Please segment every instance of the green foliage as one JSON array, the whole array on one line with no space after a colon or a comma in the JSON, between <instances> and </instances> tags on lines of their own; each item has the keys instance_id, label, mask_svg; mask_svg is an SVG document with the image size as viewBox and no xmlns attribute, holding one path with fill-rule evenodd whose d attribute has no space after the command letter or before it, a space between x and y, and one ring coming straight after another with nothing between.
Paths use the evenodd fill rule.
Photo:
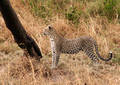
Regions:
<instances>
[{"instance_id":1,"label":"green foliage","mask_svg":"<svg viewBox=\"0 0 120 85\"><path fill-rule=\"evenodd\" d=\"M34 13L36 15L40 17L45 20L47 20L53 16L55 16L57 14L64 13L65 10L64 9L66 8L66 4L68 4L70 0L28 0L29 5L31 6L32 10Z\"/></svg>"},{"instance_id":2,"label":"green foliage","mask_svg":"<svg viewBox=\"0 0 120 85\"><path fill-rule=\"evenodd\" d=\"M67 10L69 11L65 13L66 18L70 21L72 21L72 23L77 25L79 22L80 17L82 13L82 11L76 7L72 7L74 6L71 7Z\"/></svg>"},{"instance_id":3,"label":"green foliage","mask_svg":"<svg viewBox=\"0 0 120 85\"><path fill-rule=\"evenodd\" d=\"M88 18L89 16L96 17L97 15L102 16L103 16L107 17L109 21L111 21L115 19L116 19L117 15L118 15L119 20L120 18L120 0L27 0L27 1L29 4L31 8L35 15L40 17L45 20L48 20L54 16L59 15L63 17L64 18L69 19L67 20L73 23L73 24L78 25L79 23L80 18L83 17L81 18L86 18L86 17ZM22 0L23 2L25 1L23 0Z\"/></svg>"},{"instance_id":4,"label":"green foliage","mask_svg":"<svg viewBox=\"0 0 120 85\"><path fill-rule=\"evenodd\" d=\"M98 0L100 1L96 0L95 2L90 4L89 8L87 10L87 14L89 14L91 16L95 17L96 15L105 16L107 17L109 21L111 21L115 19L117 14L120 16L119 12L120 14L120 6L118 6L118 3L120 3L120 0Z\"/></svg>"},{"instance_id":5,"label":"green foliage","mask_svg":"<svg viewBox=\"0 0 120 85\"><path fill-rule=\"evenodd\" d=\"M114 19L116 16L116 9L117 1L115 0L104 0L103 5L103 10L102 8L103 12L100 13L100 15L104 15L105 16L110 20Z\"/></svg>"},{"instance_id":6,"label":"green foliage","mask_svg":"<svg viewBox=\"0 0 120 85\"><path fill-rule=\"evenodd\" d=\"M25 5L25 1L23 0L21 0L24 5Z\"/></svg>"}]
</instances>

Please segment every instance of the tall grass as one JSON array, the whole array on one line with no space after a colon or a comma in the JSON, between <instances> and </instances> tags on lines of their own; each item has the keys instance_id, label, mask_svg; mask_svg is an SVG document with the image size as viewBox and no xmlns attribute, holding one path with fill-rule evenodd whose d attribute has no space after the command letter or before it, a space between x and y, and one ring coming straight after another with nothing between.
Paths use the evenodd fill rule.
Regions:
<instances>
[{"instance_id":1,"label":"tall grass","mask_svg":"<svg viewBox=\"0 0 120 85\"><path fill-rule=\"evenodd\" d=\"M104 6L104 2L108 3L109 0L54 0L22 0L22 7L20 3L18 7L18 2L20 2L20 0L10 0L14 2L13 4L16 11L23 25L26 29L26 30L36 41L41 49L44 56L39 62L33 59L30 59L28 55L28 59L23 55L23 51L19 48L18 47L13 40L11 33L8 32L7 28L6 28L3 20L1 16L0 19L0 26L4 28L0 30L0 85L99 85L119 85L120 83L120 66L118 65L120 61L120 47L119 49L120 43L120 29L120 25L116 24L109 23L109 21L113 21L115 19L113 18L119 19L120 17L120 11L118 3L112 7L114 9L110 9L109 8L109 12L107 12L109 7L109 4L107 8L105 4ZM40 35L46 24L47 23L40 23L43 21L47 21L47 20L54 26L58 33L65 37L66 38L73 38L78 37L82 35L89 35L93 37L97 41L100 53L102 57L106 56L107 58L107 53L111 50L112 50L114 55L113 59L106 64L103 62L101 62L100 66L93 66L90 64L91 62L89 58L85 54L81 52L77 54L73 55L61 55L59 64L57 69L50 69L51 63L52 62L51 55L50 45L47 37L40 36ZM38 20L32 16L27 7L29 6L30 7L32 12L36 16L40 17L41 18ZM113 17L110 18L106 16L111 16L105 13L112 13L111 12L110 10L115 11ZM57 16L57 19L53 20L53 22L49 21L49 20L55 18L53 17ZM77 30L76 28L74 25L77 25ZM26 3L27 2L28 5L27 6ZM25 7L23 7L23 3ZM116 10L114 10L115 6ZM41 20L42 17L43 20Z\"/></svg>"},{"instance_id":2,"label":"tall grass","mask_svg":"<svg viewBox=\"0 0 120 85\"><path fill-rule=\"evenodd\" d=\"M120 7L119 5L120 1L118 0L90 0L92 1L88 0L83 1L85 0L27 0L27 1L29 4L31 8L31 9L34 13L36 15L42 18L44 19L42 20L48 20L53 17L57 15L59 15L61 17L68 19L68 21L72 22L73 24L78 25L79 23L79 19L80 21L81 17L83 18L87 18L91 16L96 17L97 15L102 16L103 16L107 17L109 21L112 21L117 18L118 20L120 16Z\"/></svg>"}]
</instances>

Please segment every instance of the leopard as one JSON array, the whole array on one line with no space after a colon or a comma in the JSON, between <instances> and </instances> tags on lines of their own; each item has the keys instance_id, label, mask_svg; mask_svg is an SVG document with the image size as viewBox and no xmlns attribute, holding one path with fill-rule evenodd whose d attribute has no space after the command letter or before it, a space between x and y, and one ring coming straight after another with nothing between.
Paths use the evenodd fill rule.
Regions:
<instances>
[{"instance_id":1,"label":"leopard","mask_svg":"<svg viewBox=\"0 0 120 85\"><path fill-rule=\"evenodd\" d=\"M71 39L64 38L63 36L59 35L55 28L53 26L49 25L43 29L43 35L45 35L49 37L50 39L51 46L52 58L52 64L51 68L57 68L58 63L59 61L60 55L61 53L66 54L75 54L81 52L79 51L83 51L91 60L95 62L99 62L99 60L106 61L104 62L111 60L112 58L112 53L110 50L109 54L110 54L108 58L101 57L100 53L99 55L98 47L97 43L95 39L93 39L93 37L85 35L83 35L77 38Z\"/></svg>"}]
</instances>

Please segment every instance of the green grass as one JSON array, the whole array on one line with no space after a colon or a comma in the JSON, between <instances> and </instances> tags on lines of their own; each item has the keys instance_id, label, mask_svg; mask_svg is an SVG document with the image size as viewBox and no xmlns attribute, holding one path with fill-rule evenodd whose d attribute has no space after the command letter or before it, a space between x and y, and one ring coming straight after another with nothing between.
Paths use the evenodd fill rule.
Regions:
<instances>
[{"instance_id":1,"label":"green grass","mask_svg":"<svg viewBox=\"0 0 120 85\"><path fill-rule=\"evenodd\" d=\"M101 16L105 16L110 20L111 20L115 19L117 11L116 9L117 1L118 0L105 0L103 3L103 9L101 4L101 10L100 8L101 12L100 14ZM103 11L102 12L102 10L103 10Z\"/></svg>"},{"instance_id":2,"label":"green grass","mask_svg":"<svg viewBox=\"0 0 120 85\"><path fill-rule=\"evenodd\" d=\"M73 6L68 9L68 12L65 13L65 15L66 19L67 19L73 23L73 24L78 25L79 23L80 17L82 14L83 13L82 10L78 9L80 8L74 7Z\"/></svg>"},{"instance_id":3,"label":"green grass","mask_svg":"<svg viewBox=\"0 0 120 85\"><path fill-rule=\"evenodd\" d=\"M69 21L76 25L80 24L79 23L80 17L85 18L89 16L96 17L97 15L102 16L108 17L106 18L110 21L111 21L115 19L116 19L116 15L118 14L119 19L120 17L120 5L119 7L120 0L91 0L93 1L88 0L84 1L85 0L71 0L73 1L69 0L27 0L31 8L31 9L34 13L36 15L44 20L48 20L57 15L57 14L64 18L65 18ZM25 0L21 0L23 1Z\"/></svg>"}]
</instances>

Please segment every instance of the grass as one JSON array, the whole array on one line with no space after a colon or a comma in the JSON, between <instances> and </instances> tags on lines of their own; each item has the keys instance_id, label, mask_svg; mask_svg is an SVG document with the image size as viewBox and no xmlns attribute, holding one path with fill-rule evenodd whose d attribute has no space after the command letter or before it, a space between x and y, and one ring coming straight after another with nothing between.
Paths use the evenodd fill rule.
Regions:
<instances>
[{"instance_id":1,"label":"grass","mask_svg":"<svg viewBox=\"0 0 120 85\"><path fill-rule=\"evenodd\" d=\"M120 48L114 48L114 51L117 53L114 54L115 58L113 59L113 63L116 63L120 65L120 52L119 54Z\"/></svg>"},{"instance_id":2,"label":"grass","mask_svg":"<svg viewBox=\"0 0 120 85\"><path fill-rule=\"evenodd\" d=\"M52 18L57 15L59 15L59 17L65 18L69 21L76 25L78 25L80 20L82 19L80 18L88 18L92 16L92 17L96 17L98 15L102 17L103 16L105 17L111 22L115 19L119 20L120 15L119 10L120 9L119 4L120 1L118 0L95 0L91 1L87 0L86 1L82 0L45 0L47 1L41 0L27 0L27 1L29 4L33 12L36 16L40 17L44 20L46 21Z\"/></svg>"},{"instance_id":3,"label":"grass","mask_svg":"<svg viewBox=\"0 0 120 85\"><path fill-rule=\"evenodd\" d=\"M5 81L7 77L8 79L6 83L12 84L23 85L37 85L41 84L44 85L48 84L51 85L55 84L60 85L64 85L62 84L68 85L72 84L77 85L86 84L84 83L91 85L96 85L99 81L99 85L106 85L119 84L119 68L118 68L115 70L114 70L115 66L112 66L108 64L102 64L99 66L98 66L95 67L90 65L92 64L86 63L88 59L80 58L80 55L77 55L75 58L75 60L73 60L73 57L72 57L68 59L63 55L60 60L59 67L59 68L52 70L50 69L51 59L49 58L44 58L39 62L33 59L19 58L15 58L17 59L7 65L4 70L4 72L1 72L0 80L2 81ZM112 76L111 78L107 78L108 76ZM68 57L70 56L65 56ZM114 71L114 75L113 74ZM3 83L5 82L1 82ZM65 63L66 62L68 63ZM107 76L104 76L105 75ZM113 78L115 79L112 79Z\"/></svg>"},{"instance_id":4,"label":"grass","mask_svg":"<svg viewBox=\"0 0 120 85\"><path fill-rule=\"evenodd\" d=\"M91 0L93 1L86 0L86 3L82 0L78 0L74 1L71 4L70 0L45 0L47 1L39 0L25 0L19 1L11 0L13 7L16 11L19 16L19 18L21 21L26 30L35 40L39 46L44 56L39 62L33 59L29 58L29 56L25 57L22 50L18 48L18 47L13 40L13 38L11 34L7 29L3 20L1 16L0 17L0 26L3 27L0 31L0 84L5 85L7 84L12 85L99 85L119 85L120 83L120 64L119 66L120 58L120 54L119 56L120 50L119 48L120 44L120 31L119 27L120 27L119 23L110 23L110 22L106 15L102 15L98 14L99 5L94 5L96 4L103 3L101 2L98 3L98 0ZM55 27L55 28L58 32L60 34L66 38L70 38L69 39L78 37L82 35L89 35L91 36L97 41L100 53L103 57L107 57L110 50L112 51L114 55L113 59L109 62L106 63L102 61L100 65L96 65L92 64L90 59L83 53L81 52L77 54L72 55L68 55L62 54L60 58L60 61L58 65L58 68L53 70L50 68L52 59L51 58L51 52L50 47L49 38L44 36L41 36L42 31L47 24L44 20L44 19L48 20L47 22ZM33 15L36 17L33 17L30 11L31 9L33 13L38 13ZM92 12L92 11L96 13L95 14L91 16ZM42 6L44 7L42 8L38 8ZM42 18L42 12L44 16ZM78 3L78 2L82 2L83 3ZM37 6L37 10L36 8L35 6ZM65 10L66 8L67 12ZM114 19L111 20L114 21ZM63 6L65 5L66 7ZM80 7L82 6L83 8ZM96 8L94 9L91 8ZM64 9L62 10L59 9ZM38 14L40 13L41 15Z\"/></svg>"}]
</instances>

